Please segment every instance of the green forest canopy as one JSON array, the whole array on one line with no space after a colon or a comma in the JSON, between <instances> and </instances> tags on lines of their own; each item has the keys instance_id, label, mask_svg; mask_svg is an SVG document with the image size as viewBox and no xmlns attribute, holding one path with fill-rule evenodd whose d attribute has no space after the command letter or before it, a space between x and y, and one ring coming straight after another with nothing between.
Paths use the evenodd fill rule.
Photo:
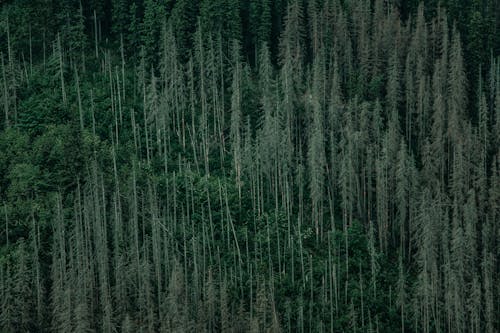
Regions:
<instances>
[{"instance_id":1,"label":"green forest canopy","mask_svg":"<svg viewBox=\"0 0 500 333\"><path fill-rule=\"evenodd\" d=\"M11 332L265 332L498 332L499 314L500 125L500 3L495 0L392 1L388 0L64 0L11 0L0 3L0 331Z\"/></svg>"}]
</instances>

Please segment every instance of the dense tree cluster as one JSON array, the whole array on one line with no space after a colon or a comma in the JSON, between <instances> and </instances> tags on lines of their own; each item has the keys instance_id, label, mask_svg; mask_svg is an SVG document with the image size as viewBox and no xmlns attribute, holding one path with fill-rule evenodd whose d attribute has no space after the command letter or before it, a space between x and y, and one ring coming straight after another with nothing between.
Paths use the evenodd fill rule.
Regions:
<instances>
[{"instance_id":1,"label":"dense tree cluster","mask_svg":"<svg viewBox=\"0 0 500 333\"><path fill-rule=\"evenodd\" d=\"M0 18L0 331L9 332L248 332L495 332L499 331L500 140L500 4L493 0L458 1L336 0L109 0L3 1Z\"/></svg>"}]
</instances>

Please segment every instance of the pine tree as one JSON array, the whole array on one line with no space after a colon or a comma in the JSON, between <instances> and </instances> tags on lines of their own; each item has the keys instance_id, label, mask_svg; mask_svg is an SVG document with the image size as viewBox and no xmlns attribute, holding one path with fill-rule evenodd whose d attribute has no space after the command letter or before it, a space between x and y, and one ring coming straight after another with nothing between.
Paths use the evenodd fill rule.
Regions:
<instances>
[{"instance_id":1,"label":"pine tree","mask_svg":"<svg viewBox=\"0 0 500 333\"><path fill-rule=\"evenodd\" d=\"M405 333L406 311L406 306L408 301L407 286L407 275L405 271L404 262L401 252L398 257L398 270L397 293L397 299L396 301L400 309L401 325L401 332Z\"/></svg>"},{"instance_id":2,"label":"pine tree","mask_svg":"<svg viewBox=\"0 0 500 333\"><path fill-rule=\"evenodd\" d=\"M464 232L459 211L457 200L454 201L452 222L451 249L451 261L452 272L451 279L451 289L453 305L452 314L453 318L452 325L452 329L458 332L463 332L465 329L465 316L464 291L462 287L465 283L465 255L463 247L464 241Z\"/></svg>"},{"instance_id":3,"label":"pine tree","mask_svg":"<svg viewBox=\"0 0 500 333\"><path fill-rule=\"evenodd\" d=\"M400 84L399 56L396 47L391 56L389 63L389 71L387 85L387 103L388 101L387 110L388 114L391 115L394 113L399 111L399 104L401 99ZM407 130L411 130L412 125L411 122L411 113L406 117L410 117L407 121ZM409 134L408 137L412 137Z\"/></svg>"},{"instance_id":4,"label":"pine tree","mask_svg":"<svg viewBox=\"0 0 500 333\"><path fill-rule=\"evenodd\" d=\"M67 269L68 264L67 257L66 248L65 229L62 204L60 194L56 196L56 219L54 229L54 234L52 248L51 280L52 284L51 289L52 313L52 330L58 332L71 331L73 327L72 316L72 308L70 282L68 278Z\"/></svg>"},{"instance_id":5,"label":"pine tree","mask_svg":"<svg viewBox=\"0 0 500 333\"><path fill-rule=\"evenodd\" d=\"M276 85L273 75L273 68L270 57L270 51L266 43L261 45L259 57L259 82L261 101L262 114L261 121L261 128L258 137L260 139L259 146L260 150L259 154L262 161L262 171L266 173L271 178L271 182L273 182L272 178L275 177L276 169L277 157L279 146L279 142L278 123L276 117Z\"/></svg>"},{"instance_id":6,"label":"pine tree","mask_svg":"<svg viewBox=\"0 0 500 333\"><path fill-rule=\"evenodd\" d=\"M112 26L115 34L118 36L127 32L127 28L129 25L129 0L113 0L111 4L112 6Z\"/></svg>"},{"instance_id":7,"label":"pine tree","mask_svg":"<svg viewBox=\"0 0 500 333\"><path fill-rule=\"evenodd\" d=\"M446 153L447 149L446 144L446 106L445 93L442 88L443 83L442 72L441 68L445 65L440 61L438 61L435 66L432 85L434 90L433 103L433 109L431 135L429 158L433 160L426 164L427 177L425 177L425 181L434 183L442 188L445 186L446 158Z\"/></svg>"},{"instance_id":8,"label":"pine tree","mask_svg":"<svg viewBox=\"0 0 500 333\"><path fill-rule=\"evenodd\" d=\"M241 30L240 6L241 2L237 0L225 0L225 11L224 16L225 20L224 22L226 26L225 28L225 32L222 36L226 36L227 40L234 40L242 41Z\"/></svg>"},{"instance_id":9,"label":"pine tree","mask_svg":"<svg viewBox=\"0 0 500 333\"><path fill-rule=\"evenodd\" d=\"M500 192L499 188L500 182L500 152L497 152L492 161L489 194L489 215L482 228L482 242L481 265L482 286L484 301L483 305L485 321L484 330L487 332L494 332L498 321L494 315L495 311L494 298L495 292L498 292L498 287L495 287L496 280L494 270L495 252L494 248L496 243L495 238L498 233L498 228L495 234L495 228L494 221L497 221L500 214L500 205L498 204L500 197Z\"/></svg>"},{"instance_id":10,"label":"pine tree","mask_svg":"<svg viewBox=\"0 0 500 333\"><path fill-rule=\"evenodd\" d=\"M251 0L249 6L251 27L250 28L252 32L253 44L258 52L261 53L261 48L265 43L269 45L271 41L272 23L271 11L272 9L271 1L267 0Z\"/></svg>"},{"instance_id":11,"label":"pine tree","mask_svg":"<svg viewBox=\"0 0 500 333\"><path fill-rule=\"evenodd\" d=\"M184 273L178 262L174 261L171 275L169 281L167 297L166 301L168 305L166 309L170 310L165 314L166 316L163 321L164 329L169 332L183 332L190 329L189 322L187 316L187 310L185 307Z\"/></svg>"},{"instance_id":12,"label":"pine tree","mask_svg":"<svg viewBox=\"0 0 500 333\"><path fill-rule=\"evenodd\" d=\"M476 258L478 258L478 244L477 240L478 228L478 214L476 204L476 194L474 190L475 189L471 189L468 194L467 202L465 203L464 210L463 215L464 213L464 242L463 247L466 253L465 266L468 267L467 276L469 283L473 280L472 276L474 273L477 266Z\"/></svg>"},{"instance_id":13,"label":"pine tree","mask_svg":"<svg viewBox=\"0 0 500 333\"><path fill-rule=\"evenodd\" d=\"M87 305L88 304L82 303L81 303L77 305L76 304L74 316L75 320L75 327L74 332L81 333L89 333L94 331L91 327Z\"/></svg>"},{"instance_id":14,"label":"pine tree","mask_svg":"<svg viewBox=\"0 0 500 333\"><path fill-rule=\"evenodd\" d=\"M418 268L415 297L415 311L420 329L424 332L430 332L432 317L432 307L435 301L435 292L433 285L437 279L438 262L437 261L437 236L435 232L435 222L441 218L439 211L432 200L431 191L426 187L422 192L419 202L419 210L416 222L413 229L414 236L413 237L417 243L416 261ZM447 221L442 222L447 224Z\"/></svg>"},{"instance_id":15,"label":"pine tree","mask_svg":"<svg viewBox=\"0 0 500 333\"><path fill-rule=\"evenodd\" d=\"M28 255L24 241L25 240L20 240L17 245L16 261L17 265L13 280L13 289L14 297L13 301L14 311L17 314L15 318L16 323L15 324L16 330L23 331L30 330L33 325L32 319L30 315L33 310L33 305L32 300L33 298L29 264L28 259Z\"/></svg>"},{"instance_id":16,"label":"pine tree","mask_svg":"<svg viewBox=\"0 0 500 333\"><path fill-rule=\"evenodd\" d=\"M1 305L0 319L0 323L2 330L11 331L15 331L17 328L16 321L16 317L17 313L15 312L14 301L15 295L13 291L14 289L13 274L9 264L5 264L0 265L1 281L0 288L1 286L2 297L3 301Z\"/></svg>"},{"instance_id":17,"label":"pine tree","mask_svg":"<svg viewBox=\"0 0 500 333\"><path fill-rule=\"evenodd\" d=\"M400 149L398 155L396 173L396 198L395 203L397 210L397 222L399 226L400 249L404 252L402 254L404 260L406 242L411 243L408 238L408 231L412 229L412 220L414 208L414 202L416 201L415 194L417 190L415 186L417 175L415 163L413 159L409 154L407 150L406 143L402 140L400 145Z\"/></svg>"},{"instance_id":18,"label":"pine tree","mask_svg":"<svg viewBox=\"0 0 500 333\"><path fill-rule=\"evenodd\" d=\"M220 298L219 302L220 306L220 322L221 332L231 332L233 324L231 318L230 310L228 302L228 296L227 283L224 277L220 290Z\"/></svg>"},{"instance_id":19,"label":"pine tree","mask_svg":"<svg viewBox=\"0 0 500 333\"><path fill-rule=\"evenodd\" d=\"M129 12L130 22L127 27L127 31L126 38L129 49L134 51L133 55L138 56L140 48L141 40L141 26L139 10L137 4L134 0L130 5ZM97 48L96 51L97 53Z\"/></svg>"},{"instance_id":20,"label":"pine tree","mask_svg":"<svg viewBox=\"0 0 500 333\"><path fill-rule=\"evenodd\" d=\"M233 73L232 91L231 104L231 122L230 131L231 147L234 163L234 169L236 177L236 183L238 187L240 201L241 199L241 191L242 161L242 137L241 133L242 121L242 94L241 90L242 70L240 60L240 49L239 42L235 40L233 43L233 64L234 68Z\"/></svg>"},{"instance_id":21,"label":"pine tree","mask_svg":"<svg viewBox=\"0 0 500 333\"><path fill-rule=\"evenodd\" d=\"M285 155L283 159L284 167L287 168L292 163L293 157L293 144L295 140L295 132L300 118L295 110L299 105L300 96L302 95L302 82L304 54L302 23L302 7L299 0L295 0L288 5L285 21L285 27L282 34L280 42L280 50L279 57L281 66L280 82L282 83L280 88L282 100L281 107L280 121L284 130L282 147Z\"/></svg>"},{"instance_id":22,"label":"pine tree","mask_svg":"<svg viewBox=\"0 0 500 333\"><path fill-rule=\"evenodd\" d=\"M368 244L368 250L370 257L371 281L370 283L372 288L373 297L377 298L376 297L377 291L377 278L380 267L378 260L378 256L376 248L374 222L370 221L369 222L367 242Z\"/></svg>"},{"instance_id":23,"label":"pine tree","mask_svg":"<svg viewBox=\"0 0 500 333\"><path fill-rule=\"evenodd\" d=\"M41 270L40 251L41 242L40 237L40 229L39 225L35 220L34 214L32 211L32 229L30 234L31 242L31 248L33 252L31 259L32 266L31 270L32 280L34 291L34 295L33 297L36 301L34 305L36 309L36 322L39 328L42 324L44 319L43 316L44 310L45 310L43 297L45 292L45 289L43 283L43 275Z\"/></svg>"},{"instance_id":24,"label":"pine tree","mask_svg":"<svg viewBox=\"0 0 500 333\"><path fill-rule=\"evenodd\" d=\"M317 238L320 234L320 229L322 232L323 202L324 190L323 186L326 161L324 141L325 137L323 125L324 127L325 118L322 103L323 95L321 90L324 83L324 61L317 55L313 67L313 86L310 94L308 103L312 113L312 119L309 131L309 140L308 157L310 176L310 189L312 204L312 217L314 222Z\"/></svg>"},{"instance_id":25,"label":"pine tree","mask_svg":"<svg viewBox=\"0 0 500 333\"><path fill-rule=\"evenodd\" d=\"M140 323L138 329L145 332L155 332L156 320L155 315L156 311L153 299L154 292L154 288L152 284L152 276L151 278L152 269L150 259L150 247L151 243L150 239L145 239L143 243L141 260L140 265L139 277L140 285L138 302Z\"/></svg>"},{"instance_id":26,"label":"pine tree","mask_svg":"<svg viewBox=\"0 0 500 333\"><path fill-rule=\"evenodd\" d=\"M455 26L453 32L449 63L449 98L448 103L449 107L448 122L448 136L452 143L456 144L461 141L461 139L463 128L463 122L465 118L465 109L467 101L466 96L466 78L460 35Z\"/></svg>"},{"instance_id":27,"label":"pine tree","mask_svg":"<svg viewBox=\"0 0 500 333\"><path fill-rule=\"evenodd\" d=\"M477 196L478 194L478 207L480 216L483 216L485 205L487 201L487 189L488 157L490 149L490 142L491 142L489 130L489 119L488 108L485 94L482 90L483 82L480 76L478 86L478 126L477 151L481 152L480 155L480 161L476 164L475 177Z\"/></svg>"},{"instance_id":28,"label":"pine tree","mask_svg":"<svg viewBox=\"0 0 500 333\"><path fill-rule=\"evenodd\" d=\"M158 45L157 41L159 40L162 23L161 17L163 16L163 9L158 0L144 0L144 19L141 28L141 35L142 45L144 46L146 54L146 61L148 65L156 62L158 58Z\"/></svg>"}]
</instances>

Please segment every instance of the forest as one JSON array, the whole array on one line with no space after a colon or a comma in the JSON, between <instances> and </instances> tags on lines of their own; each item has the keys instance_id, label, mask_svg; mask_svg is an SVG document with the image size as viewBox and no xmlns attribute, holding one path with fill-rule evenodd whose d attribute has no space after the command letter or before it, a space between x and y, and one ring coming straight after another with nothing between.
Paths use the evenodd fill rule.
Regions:
<instances>
[{"instance_id":1,"label":"forest","mask_svg":"<svg viewBox=\"0 0 500 333\"><path fill-rule=\"evenodd\" d=\"M337 332L494 333L500 330L500 42L500 0L4 0L0 2L0 332L300 332Z\"/></svg>"}]
</instances>

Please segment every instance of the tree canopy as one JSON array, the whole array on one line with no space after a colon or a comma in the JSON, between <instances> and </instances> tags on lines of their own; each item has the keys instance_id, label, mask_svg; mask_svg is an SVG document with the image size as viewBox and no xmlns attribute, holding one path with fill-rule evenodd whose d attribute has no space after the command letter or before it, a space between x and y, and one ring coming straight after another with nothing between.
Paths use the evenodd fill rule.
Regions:
<instances>
[{"instance_id":1,"label":"tree canopy","mask_svg":"<svg viewBox=\"0 0 500 333\"><path fill-rule=\"evenodd\" d=\"M458 1L340 0L79 0L11 0L0 3L0 332L265 332L498 332L499 314L500 128L500 3L495 0Z\"/></svg>"}]
</instances>

